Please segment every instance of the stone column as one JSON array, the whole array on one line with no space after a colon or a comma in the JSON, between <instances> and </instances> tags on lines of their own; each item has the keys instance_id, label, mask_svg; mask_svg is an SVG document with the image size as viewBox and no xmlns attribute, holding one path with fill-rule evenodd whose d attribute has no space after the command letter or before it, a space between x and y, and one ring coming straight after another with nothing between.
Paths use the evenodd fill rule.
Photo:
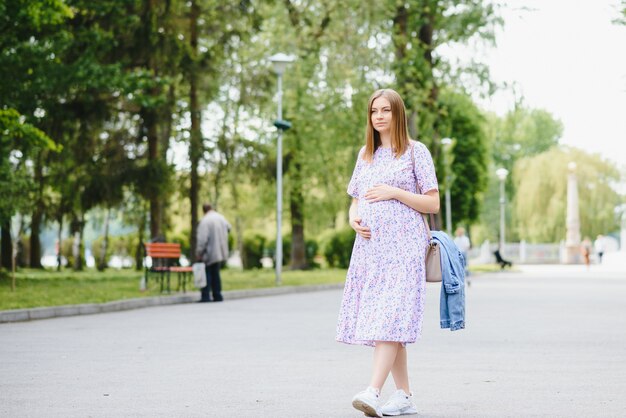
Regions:
<instances>
[{"instance_id":1,"label":"stone column","mask_svg":"<svg viewBox=\"0 0 626 418\"><path fill-rule=\"evenodd\" d=\"M622 213L622 229L619 235L619 241L620 239L619 248L620 252L625 253L626 253L626 211Z\"/></svg>"},{"instance_id":2,"label":"stone column","mask_svg":"<svg viewBox=\"0 0 626 418\"><path fill-rule=\"evenodd\" d=\"M567 194L566 240L565 242L566 252L564 262L568 264L577 264L581 262L580 246L581 242L579 208L579 202L577 186L577 178L575 173L576 167L575 161L568 164L569 174L568 172Z\"/></svg>"}]
</instances>

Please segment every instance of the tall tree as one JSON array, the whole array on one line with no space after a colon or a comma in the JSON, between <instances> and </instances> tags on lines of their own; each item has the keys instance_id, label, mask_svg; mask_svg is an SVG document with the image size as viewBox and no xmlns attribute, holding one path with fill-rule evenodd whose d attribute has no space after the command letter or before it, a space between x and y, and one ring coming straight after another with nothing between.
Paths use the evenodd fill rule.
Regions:
<instances>
[{"instance_id":1,"label":"tall tree","mask_svg":"<svg viewBox=\"0 0 626 418\"><path fill-rule=\"evenodd\" d=\"M285 75L284 115L287 119L293 121L293 126L285 135L284 165L291 226L291 268L297 269L306 268L305 245L305 221L309 216L305 210L307 202L318 202L320 194L325 196L325 185L317 173L336 173L338 168L331 163L336 157L348 155L341 145L353 146L355 140L361 143L361 133L358 125L363 121L354 117L364 93L360 88L365 80L363 74L371 63L365 57L372 58L366 46L369 35L364 30L354 31L364 19L364 10L370 10L369 6L361 6L360 2L344 1L324 1L314 4L283 0L283 5L289 27L288 32L275 41L273 45L276 50L283 49L296 55L296 61ZM354 122L346 132L343 117L337 115L345 115L347 120ZM284 15L278 14L275 25L282 28ZM330 197L336 203L337 194ZM369 95L371 85L365 89ZM360 133L353 136L355 129ZM359 96L359 102L352 101Z\"/></svg>"},{"instance_id":2,"label":"tall tree","mask_svg":"<svg viewBox=\"0 0 626 418\"><path fill-rule=\"evenodd\" d=\"M236 1L194 0L189 3L188 22L188 37L189 41L183 61L183 70L189 89L189 114L190 124L189 147L190 171L190 187L189 191L191 231L191 257L195 256L196 229L198 222L198 213L200 184L198 171L205 148L201 126L202 122L202 108L217 98L219 84L228 83L226 74L230 69L225 66L228 57L237 55L239 47L253 34L258 30L260 22L258 13L251 1ZM224 150L222 142L217 136L213 138L221 154ZM221 161L217 161L217 171L219 174Z\"/></svg>"},{"instance_id":3,"label":"tall tree","mask_svg":"<svg viewBox=\"0 0 626 418\"><path fill-rule=\"evenodd\" d=\"M529 158L543 153L558 145L563 131L562 123L545 110L528 108L520 101L513 110L501 117L491 113L487 114L485 127L488 139L491 156L491 164L488 178L489 184L483 199L483 210L481 214L481 224L476 235L479 240L487 239L496 240L498 235L498 223L493 221L499 217L499 181L495 175L495 170L501 167L509 170L509 175L506 180L505 192L508 203L514 201L518 192L516 188L518 183L512 180L518 176L516 162L523 158ZM506 205L507 240L515 241L521 238L517 234L518 228L513 227L510 205Z\"/></svg>"},{"instance_id":4,"label":"tall tree","mask_svg":"<svg viewBox=\"0 0 626 418\"><path fill-rule=\"evenodd\" d=\"M24 213L29 206L29 191L33 186L27 163L32 156L38 149L45 148L57 151L57 145L46 135L41 131L33 126L24 122L24 118L14 109L7 110L0 110L0 189L4 198L0 200L0 226L2 230L2 255L0 259L5 267L9 267L6 252L11 248L10 265L13 273L12 289L15 290L15 271L17 243L21 236L11 237L11 221L15 212Z\"/></svg>"},{"instance_id":5,"label":"tall tree","mask_svg":"<svg viewBox=\"0 0 626 418\"><path fill-rule=\"evenodd\" d=\"M440 88L454 79L455 72L453 66L437 51L443 46L461 45L477 38L488 41L494 41L494 29L502 20L497 16L494 4L476 0L459 1L455 0L412 0L404 2L396 2L392 14L392 39L395 55L393 70L398 88L405 99L409 115L409 129L412 136L417 137L428 145L436 158L439 154L439 144L440 134L437 127L440 112L438 100ZM478 75L481 83L488 82L484 74L484 66L473 62L470 67L459 69L468 74Z\"/></svg>"},{"instance_id":6,"label":"tall tree","mask_svg":"<svg viewBox=\"0 0 626 418\"><path fill-rule=\"evenodd\" d=\"M2 0L0 6L0 92L5 110L13 108L21 114L21 124L41 128L56 139L58 136L44 128L40 122L46 113L44 104L47 98L56 90L58 83L47 78L51 74L55 74L59 65L54 46L64 34L62 25L72 16L72 10L62 1L40 1L36 0L18 1ZM28 156L34 168L32 174L36 179L31 191L35 203L32 207L30 244L30 262L32 267L40 267L40 251L39 232L43 214L42 207L43 183L42 154L46 154L49 147L40 147L35 155ZM5 123L11 118L10 113L5 113ZM10 235L5 234L5 242Z\"/></svg>"},{"instance_id":7,"label":"tall tree","mask_svg":"<svg viewBox=\"0 0 626 418\"><path fill-rule=\"evenodd\" d=\"M619 230L619 214L615 209L624 201L613 187L620 182L620 173L614 164L578 149L553 147L549 150L531 157L520 159L516 164L513 180L516 186L517 194L513 202L514 226L520 238L531 242L558 242L565 239L566 231L566 212L568 164L573 161L577 164L576 173L578 184L580 205L581 235L593 237L599 234L605 234Z\"/></svg>"},{"instance_id":8,"label":"tall tree","mask_svg":"<svg viewBox=\"0 0 626 418\"><path fill-rule=\"evenodd\" d=\"M446 183L445 187L451 187L451 215L454 225L465 224L471 224L477 221L482 207L483 195L488 184L489 144L484 126L485 120L481 112L467 95L445 89L440 92L439 98L441 111L439 130L442 135L454 139L450 168L453 178L450 185Z\"/></svg>"},{"instance_id":9,"label":"tall tree","mask_svg":"<svg viewBox=\"0 0 626 418\"><path fill-rule=\"evenodd\" d=\"M392 40L395 56L393 68L399 92L405 99L408 112L409 128L411 136L426 144L433 155L438 173L444 172L441 144L442 105L439 97L442 87L449 83L463 84L455 74L454 68L438 51L443 46L462 45L476 38L493 42L495 26L502 23L492 3L486 3L479 0L458 1L454 0L413 0L404 2L396 2L392 14ZM485 73L485 67L477 63L473 63L468 67L460 69L467 75L473 74L478 76L479 84L489 83L488 77ZM470 194L478 194L481 189L481 183L474 185L470 184ZM456 132L452 131L448 135L459 137ZM459 203L455 195L455 207L459 207Z\"/></svg>"}]
</instances>

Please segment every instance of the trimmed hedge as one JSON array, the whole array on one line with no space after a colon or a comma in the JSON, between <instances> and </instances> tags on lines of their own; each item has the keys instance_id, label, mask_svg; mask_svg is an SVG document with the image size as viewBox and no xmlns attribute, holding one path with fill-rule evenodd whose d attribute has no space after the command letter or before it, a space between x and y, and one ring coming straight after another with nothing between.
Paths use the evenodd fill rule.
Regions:
<instances>
[{"instance_id":1,"label":"trimmed hedge","mask_svg":"<svg viewBox=\"0 0 626 418\"><path fill-rule=\"evenodd\" d=\"M336 231L330 238L324 249L324 256L327 262L330 267L348 268L353 247L356 236L354 230L350 227L346 227L346 228Z\"/></svg>"},{"instance_id":2,"label":"trimmed hedge","mask_svg":"<svg viewBox=\"0 0 626 418\"><path fill-rule=\"evenodd\" d=\"M319 248L318 242L314 239L305 239L305 254L306 262L309 268L320 268L319 264L314 261L316 255L317 255ZM283 266L289 265L291 261L291 234L283 236L282 244L283 250ZM275 251L276 243L274 239L268 243L267 248L266 248L270 257L275 258Z\"/></svg>"},{"instance_id":3,"label":"trimmed hedge","mask_svg":"<svg viewBox=\"0 0 626 418\"><path fill-rule=\"evenodd\" d=\"M244 269L260 268L262 267L261 260L264 254L266 239L262 234L251 232L244 234L241 258Z\"/></svg>"}]
</instances>

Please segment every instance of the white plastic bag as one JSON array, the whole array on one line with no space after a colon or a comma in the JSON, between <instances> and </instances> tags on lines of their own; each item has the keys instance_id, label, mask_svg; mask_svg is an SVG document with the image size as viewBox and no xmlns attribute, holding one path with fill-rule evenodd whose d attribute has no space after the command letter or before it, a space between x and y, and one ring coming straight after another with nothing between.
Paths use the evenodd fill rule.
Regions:
<instances>
[{"instance_id":1,"label":"white plastic bag","mask_svg":"<svg viewBox=\"0 0 626 418\"><path fill-rule=\"evenodd\" d=\"M194 282L194 286L197 288L203 288L207 286L205 264L200 262L198 263L194 263L192 267L193 268Z\"/></svg>"}]
</instances>

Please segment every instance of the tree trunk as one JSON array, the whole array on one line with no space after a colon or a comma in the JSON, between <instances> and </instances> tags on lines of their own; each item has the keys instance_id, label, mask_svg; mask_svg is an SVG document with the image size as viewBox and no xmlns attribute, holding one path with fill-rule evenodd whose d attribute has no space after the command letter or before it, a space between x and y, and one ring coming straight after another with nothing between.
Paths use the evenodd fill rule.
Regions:
<instances>
[{"instance_id":1,"label":"tree trunk","mask_svg":"<svg viewBox=\"0 0 626 418\"><path fill-rule=\"evenodd\" d=\"M13 243L11 255L11 290L15 292L16 286L16 279L15 275L16 269L16 265L18 253L18 244L20 235L19 233L15 240L13 240Z\"/></svg>"},{"instance_id":2,"label":"tree trunk","mask_svg":"<svg viewBox=\"0 0 626 418\"><path fill-rule=\"evenodd\" d=\"M72 221L71 226L71 236L73 237L72 252L74 262L72 266L74 271L82 271L84 267L83 258L83 240L84 220L76 218Z\"/></svg>"},{"instance_id":3,"label":"tree trunk","mask_svg":"<svg viewBox=\"0 0 626 418\"><path fill-rule=\"evenodd\" d=\"M58 220L59 226L57 238L57 249L56 247L57 253L57 271L60 271L62 266L62 240L63 220L63 216L60 216Z\"/></svg>"},{"instance_id":4,"label":"tree trunk","mask_svg":"<svg viewBox=\"0 0 626 418\"><path fill-rule=\"evenodd\" d=\"M42 268L41 261L41 249L40 232L43 215L43 209L44 205L43 198L43 190L44 186L42 156L40 152L35 164L35 180L38 186L37 195L34 211L31 220L31 225L29 264L30 268Z\"/></svg>"},{"instance_id":5,"label":"tree trunk","mask_svg":"<svg viewBox=\"0 0 626 418\"><path fill-rule=\"evenodd\" d=\"M145 207L142 201L141 207L142 213L138 230L138 245L136 249L135 256L135 269L138 271L142 270L143 266L143 262L144 248L143 246L144 242L144 233L146 225L146 214Z\"/></svg>"},{"instance_id":6,"label":"tree trunk","mask_svg":"<svg viewBox=\"0 0 626 418\"><path fill-rule=\"evenodd\" d=\"M19 228L17 232L15 237L12 237L11 265L12 278L11 283L11 290L15 292L16 286L16 279L15 275L20 244L21 244L21 237L23 233L24 227L24 221L22 216L18 215L20 219L19 222ZM11 231L9 227L9 233Z\"/></svg>"},{"instance_id":7,"label":"tree trunk","mask_svg":"<svg viewBox=\"0 0 626 418\"><path fill-rule=\"evenodd\" d=\"M79 225L79 256L76 263L77 269L78 271L82 271L86 265L84 255L85 251L84 250L84 231L85 223L84 214L81 214L81 217Z\"/></svg>"},{"instance_id":8,"label":"tree trunk","mask_svg":"<svg viewBox=\"0 0 626 418\"><path fill-rule=\"evenodd\" d=\"M237 248L240 258L243 253L243 235L242 220L239 214L239 200L238 185L234 179L231 179L230 183L231 187L231 191L233 199L235 216L235 235L237 243Z\"/></svg>"},{"instance_id":9,"label":"tree trunk","mask_svg":"<svg viewBox=\"0 0 626 418\"><path fill-rule=\"evenodd\" d=\"M306 259L305 250L304 225L304 195L302 191L301 164L297 160L293 162L292 181L292 187L290 193L290 210L292 231L291 266L292 269L304 269L308 267Z\"/></svg>"},{"instance_id":10,"label":"tree trunk","mask_svg":"<svg viewBox=\"0 0 626 418\"><path fill-rule=\"evenodd\" d=\"M37 205L31 219L31 228L29 256L29 267L42 269L41 258L40 228L42 217L42 211L41 206Z\"/></svg>"},{"instance_id":11,"label":"tree trunk","mask_svg":"<svg viewBox=\"0 0 626 418\"><path fill-rule=\"evenodd\" d=\"M290 166L285 163L285 173L289 173L291 186L289 191L290 201L290 209L292 232L291 269L302 269L307 268L305 253L304 222L304 200L302 171L302 166L299 160L303 151L301 140L295 128L291 134L293 145L289 153L294 162ZM318 60L322 43L321 39L329 25L331 21L332 8L324 5L322 18L318 26L314 27L309 19L302 19L294 3L290 0L285 0L285 4L291 25L298 30L298 36L307 46L306 50L299 60L307 63L310 59ZM300 83L297 89L297 96L294 114L302 108L301 97L305 93L307 84L314 75L312 69L301 74ZM303 25L309 30L301 30Z\"/></svg>"},{"instance_id":12,"label":"tree trunk","mask_svg":"<svg viewBox=\"0 0 626 418\"><path fill-rule=\"evenodd\" d=\"M191 167L190 180L190 220L191 224L190 251L190 260L195 260L196 250L196 238L198 219L198 208L199 204L198 199L199 183L198 168L200 157L202 152L201 112L197 94L198 84L198 70L197 63L198 41L198 32L197 23L200 11L197 1L192 0L190 8L190 39L191 53L192 57L188 75L190 88L190 115L191 121L190 144L189 150Z\"/></svg>"},{"instance_id":13,"label":"tree trunk","mask_svg":"<svg viewBox=\"0 0 626 418\"><path fill-rule=\"evenodd\" d=\"M105 219L104 230L104 234L103 241L101 245L100 253L97 265L97 271L104 271L107 266L107 257L106 257L108 246L109 223L110 221L110 208L107 208L107 211Z\"/></svg>"},{"instance_id":14,"label":"tree trunk","mask_svg":"<svg viewBox=\"0 0 626 418\"><path fill-rule=\"evenodd\" d=\"M12 240L10 230L10 222L5 222L1 227L0 236L1 234L0 249L0 266L5 268L9 271L12 267Z\"/></svg>"},{"instance_id":15,"label":"tree trunk","mask_svg":"<svg viewBox=\"0 0 626 418\"><path fill-rule=\"evenodd\" d=\"M140 41L145 52L145 60L143 64L147 70L153 73L154 77L158 77L159 69L157 64L158 40L158 29L157 0L144 0L143 6L144 6L142 23L143 27L142 39ZM139 136L146 136L148 145L148 164L158 168L160 160L159 147L158 124L159 117L157 109L154 104L144 107L142 107L140 111L143 123L143 131ZM158 191L160 185L152 185L148 198L150 205L150 232L152 240L162 237L162 209L161 200ZM158 87L151 87L147 93L154 96L158 96Z\"/></svg>"},{"instance_id":16,"label":"tree trunk","mask_svg":"<svg viewBox=\"0 0 626 418\"><path fill-rule=\"evenodd\" d=\"M158 150L157 124L154 109L144 109L144 125L146 130L146 134L148 142L148 154L149 164L158 164L159 157ZM161 237L161 204L158 192L158 187L153 185L149 198L150 206L150 228L151 238L154 239Z\"/></svg>"}]
</instances>

